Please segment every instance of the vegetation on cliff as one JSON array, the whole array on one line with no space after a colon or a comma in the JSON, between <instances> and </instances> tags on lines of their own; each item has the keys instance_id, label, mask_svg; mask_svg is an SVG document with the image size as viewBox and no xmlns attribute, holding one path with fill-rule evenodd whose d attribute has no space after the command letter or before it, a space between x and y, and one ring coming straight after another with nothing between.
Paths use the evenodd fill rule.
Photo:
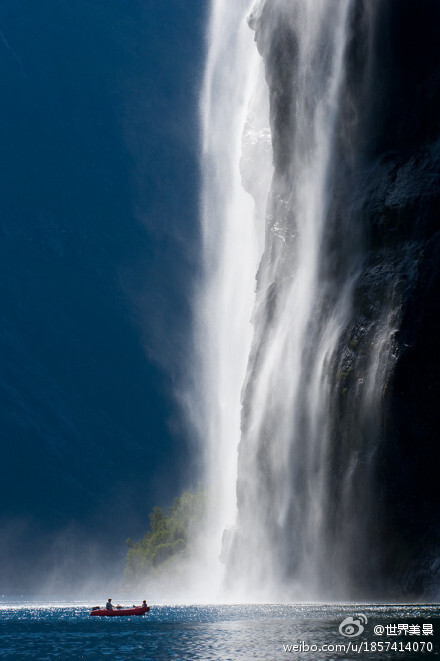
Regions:
<instances>
[{"instance_id":1,"label":"vegetation on cliff","mask_svg":"<svg viewBox=\"0 0 440 661\"><path fill-rule=\"evenodd\" d=\"M130 549L127 554L125 570L125 578L130 583L145 577L158 577L166 571L174 570L185 565L197 545L200 535L200 531L205 511L205 494L201 489L193 493L186 490L180 498L175 498L173 504L165 511L159 507L154 507L149 516L150 522L150 529L140 541L133 543L130 539L126 542Z\"/></svg>"}]
</instances>

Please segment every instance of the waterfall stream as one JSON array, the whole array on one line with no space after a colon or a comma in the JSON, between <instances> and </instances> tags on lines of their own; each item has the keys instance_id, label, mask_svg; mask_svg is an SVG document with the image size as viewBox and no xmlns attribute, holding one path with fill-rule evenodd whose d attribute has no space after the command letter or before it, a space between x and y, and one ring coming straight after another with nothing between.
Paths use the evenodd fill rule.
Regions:
<instances>
[{"instance_id":1,"label":"waterfall stream","mask_svg":"<svg viewBox=\"0 0 440 661\"><path fill-rule=\"evenodd\" d=\"M353 299L358 296L363 259L362 228L352 209L337 207L339 176L350 168L342 105L351 0L282 0L254 3L213 0L208 57L201 106L203 129L203 194L202 199L205 278L198 302L198 341L200 361L201 429L206 436L208 480L216 495L211 510L212 572L234 598L318 598L344 594L359 558L374 511L367 503L373 475L372 448L377 426L370 413L378 417L378 394L387 376L396 319L393 304L379 306L376 320L354 324ZM224 575L217 558L222 540Z\"/></svg>"},{"instance_id":2,"label":"waterfall stream","mask_svg":"<svg viewBox=\"0 0 440 661\"><path fill-rule=\"evenodd\" d=\"M271 151L268 124L268 104L262 62L253 42L253 36L244 19L249 8L248 0L231 3L215 0L213 4L208 40L209 49L200 107L203 132L202 167L203 182L201 199L204 279L198 297L197 329L198 367L199 378L197 392L199 399L198 427L202 446L206 448L205 462L211 500L210 519L208 523L208 543L209 573L213 584L220 586L223 568L218 558L224 529L236 522L237 449L240 437L240 394L245 375L252 337L251 315L254 301L255 275L262 252L264 227L264 206L271 175ZM256 193L253 198L245 188L245 178ZM263 190L263 200L259 199Z\"/></svg>"}]
</instances>

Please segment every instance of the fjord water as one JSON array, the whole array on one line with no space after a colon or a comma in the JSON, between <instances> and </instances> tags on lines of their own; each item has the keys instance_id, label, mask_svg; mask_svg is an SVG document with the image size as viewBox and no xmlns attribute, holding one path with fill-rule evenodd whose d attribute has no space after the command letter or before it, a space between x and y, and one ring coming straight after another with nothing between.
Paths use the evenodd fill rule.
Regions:
<instances>
[{"instance_id":1,"label":"fjord water","mask_svg":"<svg viewBox=\"0 0 440 661\"><path fill-rule=\"evenodd\" d=\"M253 659L268 661L279 659L352 659L365 657L357 653L344 651L336 646L360 643L369 644L380 641L432 643L432 652L416 654L391 652L370 652L367 656L372 659L428 658L439 655L440 611L439 606L383 605L254 604L216 605L153 605L148 616L125 618L91 618L89 614L92 604L62 602L4 601L0 602L0 657L5 660L36 659L88 660L97 661L108 658L130 660L229 661ZM432 623L433 635L399 636L378 636L374 634L374 627L401 623L422 625ZM339 625L348 617L353 617L364 614L366 621L363 634L350 640L339 632ZM317 646L313 651L295 652L288 649L299 642ZM325 651L316 651L324 645Z\"/></svg>"}]
</instances>

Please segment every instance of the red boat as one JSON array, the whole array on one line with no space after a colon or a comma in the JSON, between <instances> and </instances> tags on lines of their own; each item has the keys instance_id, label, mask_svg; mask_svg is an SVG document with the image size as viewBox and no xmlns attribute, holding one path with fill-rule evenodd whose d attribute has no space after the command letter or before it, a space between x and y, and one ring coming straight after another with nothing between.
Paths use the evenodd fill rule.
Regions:
<instances>
[{"instance_id":1,"label":"red boat","mask_svg":"<svg viewBox=\"0 0 440 661\"><path fill-rule=\"evenodd\" d=\"M142 615L146 613L150 610L149 606L144 607L120 608L107 609L103 608L102 609L98 608L93 609L90 613L91 616L123 616Z\"/></svg>"}]
</instances>

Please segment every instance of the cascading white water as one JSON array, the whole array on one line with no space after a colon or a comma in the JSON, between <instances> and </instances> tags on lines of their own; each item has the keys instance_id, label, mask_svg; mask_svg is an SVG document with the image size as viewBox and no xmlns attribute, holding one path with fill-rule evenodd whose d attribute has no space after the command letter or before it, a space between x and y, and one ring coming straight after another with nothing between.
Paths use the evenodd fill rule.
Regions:
<instances>
[{"instance_id":1,"label":"cascading white water","mask_svg":"<svg viewBox=\"0 0 440 661\"><path fill-rule=\"evenodd\" d=\"M237 449L240 438L241 389L245 377L252 339L251 315L254 302L255 277L262 248L262 222L258 223L254 201L242 185L258 175L260 180L252 191L257 200L257 217L269 192L270 162L266 149L243 150L243 135L258 145L268 139L268 91L261 74L262 64L245 19L254 4L217 0L213 2L209 39L209 49L201 107L203 127L203 194L202 203L205 282L199 300L199 328L201 410L199 417L201 433L206 435L208 481L214 492L209 532L211 545L207 552L217 570L211 571L220 580L221 570L217 562L223 530L236 522ZM320 293L319 264L324 221L328 202L327 183L342 67L348 0L339 2L335 10L322 1L303 0L295 3L298 38L296 142L293 146L296 178L291 194L296 226L296 264L282 295L283 312L271 330L269 343L255 384L250 422L255 438L261 434L270 408L277 408L278 430L271 456L272 468L279 477L280 488L274 493L281 526L292 498L288 456L301 440L291 434L292 427L300 432L299 419L307 407L310 462L314 464L325 443L322 434L325 391L322 374L325 359L337 339L346 300L344 295L320 333L310 329ZM260 288L268 287L282 265L285 240L284 231L276 223L265 243L272 254L267 280ZM317 482L307 521L310 542L320 525L319 486ZM307 367L313 371L306 376L304 372L304 358L311 332L316 334L315 360ZM267 541L256 526L255 532L259 548L267 552ZM258 480L258 471L250 465L243 480ZM308 378L308 402L304 404L300 388ZM239 164L247 160L247 173L240 172Z\"/></svg>"},{"instance_id":2,"label":"cascading white water","mask_svg":"<svg viewBox=\"0 0 440 661\"><path fill-rule=\"evenodd\" d=\"M200 434L207 446L207 478L215 493L210 512L211 572L220 583L222 574L218 560L223 530L235 524L223 537L222 558L226 563L225 584L229 598L318 598L337 583L343 592L352 554L361 542L359 515L368 518L366 499L371 472L365 429L371 441L375 434L369 411L378 410L378 392L387 375L394 319L392 307L379 309L375 320L364 324L357 339L353 317L353 300L362 266L361 233L356 220L348 222L350 210L331 208L337 187L338 153L350 152L341 111L351 0L263 0L255 5L215 0L212 7L208 60L201 104L203 127L203 194L204 284L198 300ZM248 13L259 49L264 58L268 86L262 75L263 63L244 19ZM271 164L268 110L270 98L274 168ZM344 416L349 433L334 431ZM363 501L351 516L355 497ZM352 446L346 452L340 443Z\"/></svg>"},{"instance_id":3,"label":"cascading white water","mask_svg":"<svg viewBox=\"0 0 440 661\"><path fill-rule=\"evenodd\" d=\"M213 0L208 40L209 48L200 108L203 134L202 165L202 196L203 282L199 292L196 326L197 362L196 394L198 406L195 416L202 447L206 449L205 464L210 490L210 508L205 565L210 577L211 595L215 594L221 583L224 568L219 559L223 530L235 523L236 509L237 449L240 438L240 394L245 374L252 336L251 316L254 301L255 275L263 247L264 233L264 205L271 174L270 132L268 128L268 103L262 62L253 42L253 35L244 18L252 6L248 0ZM252 198L245 188L254 188Z\"/></svg>"},{"instance_id":4,"label":"cascading white water","mask_svg":"<svg viewBox=\"0 0 440 661\"><path fill-rule=\"evenodd\" d=\"M300 597L315 595L319 590L319 569L323 561L325 499L327 494L329 429L328 424L329 396L328 365L346 324L356 263L339 292L331 291L322 276L322 261L327 259L324 243L327 215L330 202L334 136L342 81L349 0L330 5L322 0L297 0L289 3L278 3L278 11L286 10L286 19L292 21L296 42L295 62L292 71L294 103L291 143L286 146L289 152L290 172L277 187L275 181L269 208L265 253L259 275L259 290L255 318L256 349L249 365L239 487L241 503L239 524L244 541L228 562L234 567L234 589L245 575L242 597L252 584L254 596L282 596L283 569L294 563L296 580L293 590ZM267 306L272 285L276 287L276 305L269 324ZM270 505L258 501L258 484ZM287 531L293 524L298 530L287 535L276 531Z\"/></svg>"},{"instance_id":5,"label":"cascading white water","mask_svg":"<svg viewBox=\"0 0 440 661\"><path fill-rule=\"evenodd\" d=\"M203 125L203 194L204 282L198 297L196 387L200 443L205 447L206 476L217 498L210 501L212 544L206 553L211 562L210 584L222 580L217 558L220 553L225 564L223 581L228 599L343 599L383 597L388 579L401 589L424 589L424 576L437 541L426 551L420 551L418 510L426 512L421 498L406 495L407 481L413 479L411 494L426 493L436 501L431 483L425 489L411 439L419 437L431 447L424 425L421 433L409 424L413 411L425 411L425 400L415 392L411 380L418 355L429 361L431 351L421 352L416 340L430 335L419 319L415 293L421 293L420 246L433 228L428 204L408 183L413 175L420 183L434 161L415 158L401 165L418 146L420 131L412 131L418 103L400 113L400 104L412 87L401 73L400 55L406 53L411 13L402 22L398 9L364 0L260 0L254 8L243 1L213 0L208 47L209 54L201 105ZM401 502L407 503L412 518L407 526ZM430 257L425 272L426 284L433 265ZM255 33L255 47L244 19ZM416 382L425 388L425 373ZM273 169L267 149L270 138Z\"/></svg>"}]
</instances>

